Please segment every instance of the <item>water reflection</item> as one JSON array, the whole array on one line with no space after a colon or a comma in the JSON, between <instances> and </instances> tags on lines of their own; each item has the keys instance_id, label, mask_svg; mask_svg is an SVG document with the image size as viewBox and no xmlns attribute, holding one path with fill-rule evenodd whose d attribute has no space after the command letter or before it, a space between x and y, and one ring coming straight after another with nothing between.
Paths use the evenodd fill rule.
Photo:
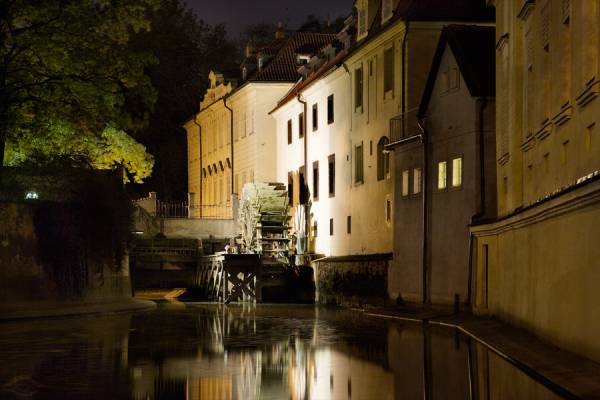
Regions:
<instances>
[{"instance_id":1,"label":"water reflection","mask_svg":"<svg viewBox=\"0 0 600 400\"><path fill-rule=\"evenodd\" d=\"M307 307L187 305L180 304L145 313L0 324L0 398L67 399L188 399L192 400L311 399L553 399L558 397L477 343L451 329L396 322L366 317L347 311Z\"/></svg>"}]
</instances>

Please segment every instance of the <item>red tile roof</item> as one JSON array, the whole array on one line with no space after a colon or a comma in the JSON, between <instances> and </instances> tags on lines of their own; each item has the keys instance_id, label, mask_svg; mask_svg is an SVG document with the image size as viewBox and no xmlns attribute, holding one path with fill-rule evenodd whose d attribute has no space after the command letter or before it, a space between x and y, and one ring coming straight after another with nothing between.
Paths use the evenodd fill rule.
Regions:
<instances>
[{"instance_id":1,"label":"red tile roof","mask_svg":"<svg viewBox=\"0 0 600 400\"><path fill-rule=\"evenodd\" d=\"M248 79L249 82L266 81L295 82L301 77L298 72L297 55L298 50L302 50L303 54L308 48L316 53L321 47L332 42L336 39L336 34L329 34L306 32L297 32L287 39L274 57L259 71L255 71Z\"/></svg>"}]
</instances>

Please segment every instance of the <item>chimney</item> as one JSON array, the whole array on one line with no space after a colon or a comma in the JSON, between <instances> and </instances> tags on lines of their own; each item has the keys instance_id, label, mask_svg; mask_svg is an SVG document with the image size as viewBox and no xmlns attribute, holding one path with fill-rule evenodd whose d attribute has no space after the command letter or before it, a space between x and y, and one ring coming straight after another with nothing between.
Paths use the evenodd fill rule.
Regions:
<instances>
[{"instance_id":1,"label":"chimney","mask_svg":"<svg viewBox=\"0 0 600 400\"><path fill-rule=\"evenodd\" d=\"M254 55L255 53L254 43L252 39L248 41L246 47L246 57L250 57Z\"/></svg>"},{"instance_id":2,"label":"chimney","mask_svg":"<svg viewBox=\"0 0 600 400\"><path fill-rule=\"evenodd\" d=\"M285 30L283 27L283 25L280 21L278 24L278 26L275 34L275 38L277 39L281 39L285 38L286 35Z\"/></svg>"}]
</instances>

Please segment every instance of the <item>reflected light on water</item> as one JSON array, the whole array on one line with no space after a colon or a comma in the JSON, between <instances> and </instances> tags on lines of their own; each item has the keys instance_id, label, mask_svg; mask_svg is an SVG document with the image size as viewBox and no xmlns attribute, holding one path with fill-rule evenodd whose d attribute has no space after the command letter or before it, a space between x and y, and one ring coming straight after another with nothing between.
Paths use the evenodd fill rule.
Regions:
<instances>
[{"instance_id":1,"label":"reflected light on water","mask_svg":"<svg viewBox=\"0 0 600 400\"><path fill-rule=\"evenodd\" d=\"M379 400L396 399L557 399L554 394L477 343L453 330L371 318L349 311L298 306L225 306L193 304L181 305L144 313L3 323L0 328L0 398L79 399L159 399L216 400L290 399L294 400L351 399Z\"/></svg>"}]
</instances>

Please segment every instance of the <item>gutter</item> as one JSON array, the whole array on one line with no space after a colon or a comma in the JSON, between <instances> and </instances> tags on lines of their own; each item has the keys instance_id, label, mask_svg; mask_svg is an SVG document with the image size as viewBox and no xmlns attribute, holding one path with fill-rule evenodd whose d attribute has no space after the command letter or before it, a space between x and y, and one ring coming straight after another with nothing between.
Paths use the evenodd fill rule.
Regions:
<instances>
[{"instance_id":1,"label":"gutter","mask_svg":"<svg viewBox=\"0 0 600 400\"><path fill-rule=\"evenodd\" d=\"M302 99L302 95L300 92L297 96L297 101L303 105L303 136L304 140L303 142L304 146L303 150L304 156L304 188L300 188L300 194L304 193L304 197L307 197L308 176L307 153L307 137L308 139L307 130L307 102ZM308 203L306 198L299 200L304 200L304 203L300 202L300 203L305 205L305 233L308 246L309 229L308 222L308 211L306 208L307 203Z\"/></svg>"},{"instance_id":2,"label":"gutter","mask_svg":"<svg viewBox=\"0 0 600 400\"><path fill-rule=\"evenodd\" d=\"M202 129L201 125L197 122L196 117L195 115L192 119L192 120L199 130L199 144L200 166L200 184L199 197L200 211L200 215L198 216L202 217L202 213L203 207L202 209L203 201L203 188L202 184L203 180L202 165L203 158L202 157Z\"/></svg>"},{"instance_id":3,"label":"gutter","mask_svg":"<svg viewBox=\"0 0 600 400\"><path fill-rule=\"evenodd\" d=\"M488 104L488 97L479 98L480 104L478 115L478 127L479 149L478 160L480 177L479 181L480 197L479 211L471 217L471 226L473 222L485 215L485 189L486 185L485 176L485 152L484 129L484 120L483 116ZM471 304L472 291L473 257L474 243L473 232L469 236L469 260L467 286L467 295L466 304L470 306Z\"/></svg>"},{"instance_id":4,"label":"gutter","mask_svg":"<svg viewBox=\"0 0 600 400\"><path fill-rule=\"evenodd\" d=\"M226 96L222 98L224 106L230 113L230 132L231 154L231 191L232 197L235 189L234 186L234 148L233 117L233 109L228 106L226 101L229 96ZM231 200L233 204L233 199L231 199Z\"/></svg>"},{"instance_id":5,"label":"gutter","mask_svg":"<svg viewBox=\"0 0 600 400\"><path fill-rule=\"evenodd\" d=\"M419 127L422 132L420 136L423 150L422 173L421 181L422 181L422 235L422 297L422 302L426 305L430 305L430 279L428 259L428 238L429 234L428 225L428 171L428 136L424 126L424 122L422 118L418 118L417 121Z\"/></svg>"}]
</instances>

